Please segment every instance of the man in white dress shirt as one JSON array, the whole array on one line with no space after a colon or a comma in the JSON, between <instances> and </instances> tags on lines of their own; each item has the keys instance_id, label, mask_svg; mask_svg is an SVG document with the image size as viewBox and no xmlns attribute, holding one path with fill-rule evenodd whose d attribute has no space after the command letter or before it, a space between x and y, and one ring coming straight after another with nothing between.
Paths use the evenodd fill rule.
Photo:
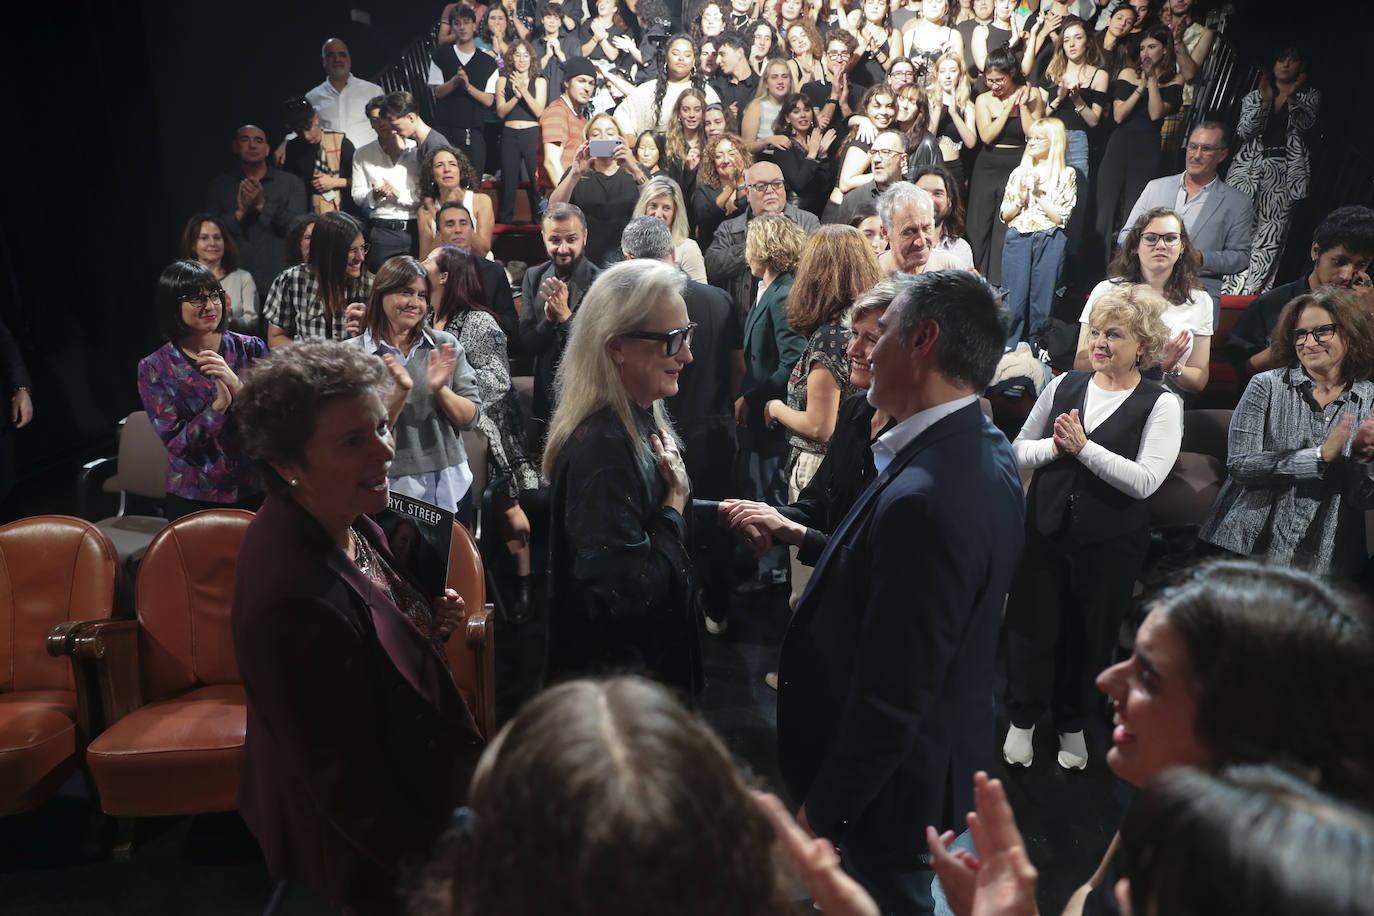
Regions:
<instances>
[{"instance_id":1,"label":"man in white dress shirt","mask_svg":"<svg viewBox=\"0 0 1374 916\"><path fill-rule=\"evenodd\" d=\"M418 182L420 169L416 143L400 136L381 112L385 96L377 95L365 103L365 111L378 138L358 149L353 159L352 193L354 201L367 215L370 228L368 264L374 273L386 259L396 255L416 255L418 244L416 216L419 202Z\"/></svg>"},{"instance_id":2,"label":"man in white dress shirt","mask_svg":"<svg viewBox=\"0 0 1374 916\"><path fill-rule=\"evenodd\" d=\"M351 72L351 56L345 43L338 38L332 38L323 43L322 59L327 78L307 93L306 97L318 111L322 127L329 130L343 131L357 150L376 139L376 134L364 110L365 103L374 96L385 94L384 90L376 84L354 76Z\"/></svg>"}]
</instances>

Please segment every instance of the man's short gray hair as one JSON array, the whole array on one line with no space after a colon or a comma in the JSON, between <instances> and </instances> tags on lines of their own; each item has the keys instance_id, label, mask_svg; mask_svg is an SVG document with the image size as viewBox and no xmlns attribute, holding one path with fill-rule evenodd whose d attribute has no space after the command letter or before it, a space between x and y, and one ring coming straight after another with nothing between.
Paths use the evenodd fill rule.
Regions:
<instances>
[{"instance_id":1,"label":"man's short gray hair","mask_svg":"<svg viewBox=\"0 0 1374 916\"><path fill-rule=\"evenodd\" d=\"M882 224L890 239L893 233L892 220L892 211L897 204L905 203L921 207L934 215L933 199L929 193L909 181L900 181L891 185L887 191L880 195L876 203L876 208Z\"/></svg>"},{"instance_id":2,"label":"man's short gray hair","mask_svg":"<svg viewBox=\"0 0 1374 916\"><path fill-rule=\"evenodd\" d=\"M621 247L626 258L672 261L676 252L671 231L667 224L658 217L645 215L634 218L629 221L622 233Z\"/></svg>"}]
</instances>

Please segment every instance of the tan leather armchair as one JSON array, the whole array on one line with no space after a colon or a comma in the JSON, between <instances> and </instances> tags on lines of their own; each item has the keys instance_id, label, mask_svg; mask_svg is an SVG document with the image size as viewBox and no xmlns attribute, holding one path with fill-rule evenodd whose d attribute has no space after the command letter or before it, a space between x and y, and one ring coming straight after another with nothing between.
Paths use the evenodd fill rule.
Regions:
<instances>
[{"instance_id":1,"label":"tan leather armchair","mask_svg":"<svg viewBox=\"0 0 1374 916\"><path fill-rule=\"evenodd\" d=\"M145 554L136 583L137 620L82 623L64 648L77 663L92 661L96 667L105 728L89 742L86 758L105 813L120 817L179 815L235 810L246 729L246 705L230 634L230 615L237 555L252 514L237 509L196 512L173 523L158 533Z\"/></svg>"},{"instance_id":2,"label":"tan leather armchair","mask_svg":"<svg viewBox=\"0 0 1374 916\"><path fill-rule=\"evenodd\" d=\"M463 598L468 615L463 633L454 633L445 646L445 652L456 684L466 700L476 725L486 739L491 740L496 729L495 700L495 666L492 604L486 601L485 573L479 550L472 536L464 526L455 521L450 550L447 584Z\"/></svg>"},{"instance_id":3,"label":"tan leather armchair","mask_svg":"<svg viewBox=\"0 0 1374 916\"><path fill-rule=\"evenodd\" d=\"M74 517L47 515L25 519L0 527L0 817L36 808L58 788L74 770L90 732L89 723L79 718L78 691L85 686L69 664L44 652L48 637L55 627L64 634L87 618L111 616L121 572L113 543L93 524Z\"/></svg>"}]
</instances>

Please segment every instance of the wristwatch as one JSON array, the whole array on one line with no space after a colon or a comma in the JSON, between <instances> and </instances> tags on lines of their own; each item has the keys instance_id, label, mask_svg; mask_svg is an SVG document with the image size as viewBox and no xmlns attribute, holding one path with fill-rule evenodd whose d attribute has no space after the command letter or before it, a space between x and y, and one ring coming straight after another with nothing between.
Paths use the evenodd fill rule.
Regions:
<instances>
[{"instance_id":1,"label":"wristwatch","mask_svg":"<svg viewBox=\"0 0 1374 916\"><path fill-rule=\"evenodd\" d=\"M1181 376L1183 367L1180 361L1170 370L1166 371L1164 374L1172 378L1177 378Z\"/></svg>"}]
</instances>

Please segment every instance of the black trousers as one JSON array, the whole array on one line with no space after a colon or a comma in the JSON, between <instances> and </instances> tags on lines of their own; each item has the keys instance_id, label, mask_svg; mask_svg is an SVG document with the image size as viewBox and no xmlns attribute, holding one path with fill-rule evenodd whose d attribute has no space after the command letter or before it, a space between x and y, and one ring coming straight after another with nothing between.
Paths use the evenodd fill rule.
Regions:
<instances>
[{"instance_id":1,"label":"black trousers","mask_svg":"<svg viewBox=\"0 0 1374 916\"><path fill-rule=\"evenodd\" d=\"M368 268L375 274L384 262L391 257L399 255L416 256L418 248L418 235L415 223L412 219L408 229L395 229L374 224L370 227L369 234L370 249L367 258Z\"/></svg>"},{"instance_id":2,"label":"black trousers","mask_svg":"<svg viewBox=\"0 0 1374 916\"><path fill-rule=\"evenodd\" d=\"M1001 260L1007 227L1000 217L1000 206L1009 176L1019 163L1023 152L1022 147L1001 147L993 146L980 149L970 179L968 202L966 235L973 252L977 269L994 286L1002 285Z\"/></svg>"},{"instance_id":3,"label":"black trousers","mask_svg":"<svg viewBox=\"0 0 1374 916\"><path fill-rule=\"evenodd\" d=\"M513 222L516 197L521 176L521 165L523 161L528 177L527 188L532 219L538 220L542 197L539 191L537 178L540 129L536 127L518 128L504 127L501 148L501 159L502 181L499 212L496 222L506 224Z\"/></svg>"},{"instance_id":4,"label":"black trousers","mask_svg":"<svg viewBox=\"0 0 1374 916\"><path fill-rule=\"evenodd\" d=\"M1008 684L1006 702L1012 724L1029 729L1050 709L1057 732L1079 731L1097 706L1100 695L1094 682L1109 660L1149 547L1148 530L1141 530L1083 546L1062 533L1047 537L1030 530L1010 595L1004 626Z\"/></svg>"},{"instance_id":5,"label":"black trousers","mask_svg":"<svg viewBox=\"0 0 1374 916\"><path fill-rule=\"evenodd\" d=\"M453 146L463 152L472 165L480 182L485 170L487 155L487 146L482 127L461 127L454 125L442 126L436 125L442 134L449 139Z\"/></svg>"}]
</instances>

